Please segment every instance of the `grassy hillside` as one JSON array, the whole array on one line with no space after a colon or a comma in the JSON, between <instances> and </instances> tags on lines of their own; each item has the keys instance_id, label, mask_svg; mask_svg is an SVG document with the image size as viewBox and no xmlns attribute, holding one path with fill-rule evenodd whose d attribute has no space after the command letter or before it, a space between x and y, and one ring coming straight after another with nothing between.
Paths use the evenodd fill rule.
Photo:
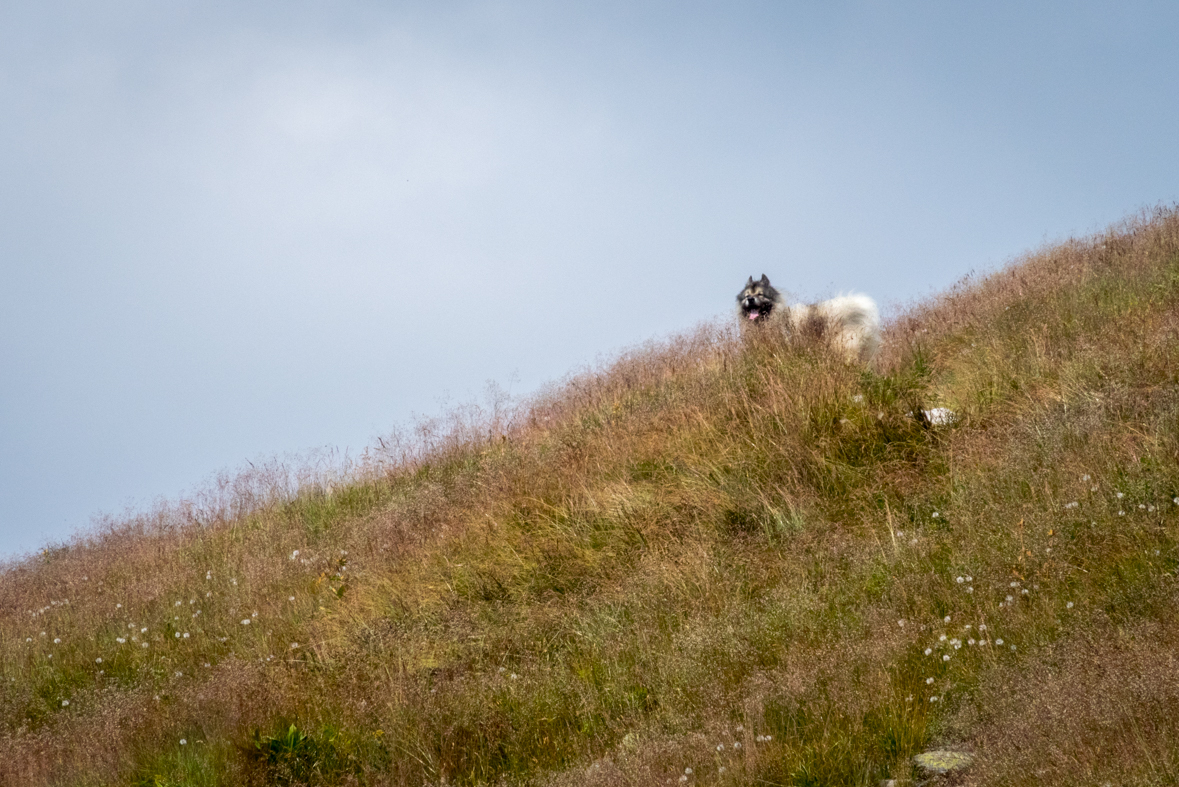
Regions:
<instances>
[{"instance_id":1,"label":"grassy hillside","mask_svg":"<svg viewBox=\"0 0 1179 787\"><path fill-rule=\"evenodd\" d=\"M1161 210L1090 239L1054 246L915 308L889 324L883 355L869 371L840 363L821 347L739 340L726 325L639 349L519 405L461 412L378 454L344 481L309 480L291 491L280 467L229 480L201 499L109 525L103 532L7 567L0 580L0 785L846 784L913 783L912 756L932 745L954 745L977 755L965 783L983 785L1175 784L1179 779L1179 594L1179 212ZM927 426L909 413L947 406L960 415L952 426Z\"/></svg>"}]
</instances>

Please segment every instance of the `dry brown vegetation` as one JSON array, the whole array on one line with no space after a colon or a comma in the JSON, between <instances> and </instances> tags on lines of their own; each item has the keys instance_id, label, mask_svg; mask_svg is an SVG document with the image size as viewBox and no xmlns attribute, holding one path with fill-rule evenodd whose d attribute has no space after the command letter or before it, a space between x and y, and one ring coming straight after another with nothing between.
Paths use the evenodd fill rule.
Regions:
<instances>
[{"instance_id":1,"label":"dry brown vegetation","mask_svg":"<svg viewBox=\"0 0 1179 787\"><path fill-rule=\"evenodd\" d=\"M1095 237L1051 247L912 309L889 324L883 355L869 371L844 364L820 347L738 338L731 326L703 326L693 334L643 347L513 406L499 397L380 444L356 466L265 467L221 480L195 499L108 523L90 536L5 567L0 585L0 785L443 784L870 784L917 779L910 758L929 744L962 745L978 755L968 784L1174 784L1179 777L1176 569L1179 558L1179 212L1161 209ZM960 415L952 426L930 427L909 414L944 405Z\"/></svg>"}]
</instances>

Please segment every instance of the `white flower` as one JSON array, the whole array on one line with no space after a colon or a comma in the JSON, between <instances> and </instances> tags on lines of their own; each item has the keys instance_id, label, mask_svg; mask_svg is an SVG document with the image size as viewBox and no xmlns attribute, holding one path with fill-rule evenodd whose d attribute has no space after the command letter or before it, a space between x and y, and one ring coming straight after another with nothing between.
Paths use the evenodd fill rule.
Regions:
<instances>
[{"instance_id":1,"label":"white flower","mask_svg":"<svg viewBox=\"0 0 1179 787\"><path fill-rule=\"evenodd\" d=\"M182 602L183 601L177 600L174 604L174 606L181 606Z\"/></svg>"},{"instance_id":2,"label":"white flower","mask_svg":"<svg viewBox=\"0 0 1179 787\"><path fill-rule=\"evenodd\" d=\"M932 517L930 518L939 518L940 514L936 511L932 513Z\"/></svg>"},{"instance_id":3,"label":"white flower","mask_svg":"<svg viewBox=\"0 0 1179 787\"><path fill-rule=\"evenodd\" d=\"M54 638L53 643L55 644L59 644L61 643L61 639L59 638Z\"/></svg>"},{"instance_id":4,"label":"white flower","mask_svg":"<svg viewBox=\"0 0 1179 787\"><path fill-rule=\"evenodd\" d=\"M185 745L187 744L187 740L183 738L179 740L180 744L181 745Z\"/></svg>"},{"instance_id":5,"label":"white flower","mask_svg":"<svg viewBox=\"0 0 1179 787\"><path fill-rule=\"evenodd\" d=\"M174 638L180 638L181 636L180 632L175 632L174 636L176 637Z\"/></svg>"},{"instance_id":6,"label":"white flower","mask_svg":"<svg viewBox=\"0 0 1179 787\"><path fill-rule=\"evenodd\" d=\"M1009 646L1011 651L1016 651L1017 647L1014 644Z\"/></svg>"},{"instance_id":7,"label":"white flower","mask_svg":"<svg viewBox=\"0 0 1179 787\"><path fill-rule=\"evenodd\" d=\"M149 647L149 643L147 642L143 642L142 644L141 642L141 647L145 649Z\"/></svg>"},{"instance_id":8,"label":"white flower","mask_svg":"<svg viewBox=\"0 0 1179 787\"><path fill-rule=\"evenodd\" d=\"M1012 581L1009 586L1013 588L1019 587L1020 583L1017 581Z\"/></svg>"},{"instance_id":9,"label":"white flower","mask_svg":"<svg viewBox=\"0 0 1179 787\"><path fill-rule=\"evenodd\" d=\"M241 620L241 625L250 625L251 622L252 621L248 618Z\"/></svg>"},{"instance_id":10,"label":"white flower","mask_svg":"<svg viewBox=\"0 0 1179 787\"><path fill-rule=\"evenodd\" d=\"M948 615L944 617L943 622L947 624L951 622L951 616Z\"/></svg>"},{"instance_id":11,"label":"white flower","mask_svg":"<svg viewBox=\"0 0 1179 787\"><path fill-rule=\"evenodd\" d=\"M963 576L959 576L955 579L958 584L962 584L964 582L964 578Z\"/></svg>"},{"instance_id":12,"label":"white flower","mask_svg":"<svg viewBox=\"0 0 1179 787\"><path fill-rule=\"evenodd\" d=\"M117 603L119 604L116 604L116 609L121 609L123 605L121 603Z\"/></svg>"},{"instance_id":13,"label":"white flower","mask_svg":"<svg viewBox=\"0 0 1179 787\"><path fill-rule=\"evenodd\" d=\"M296 559L300 553L297 549L291 553L290 558L292 561Z\"/></svg>"},{"instance_id":14,"label":"white flower","mask_svg":"<svg viewBox=\"0 0 1179 787\"><path fill-rule=\"evenodd\" d=\"M976 641L972 638L971 638L967 640L967 644L971 646L973 646L974 645Z\"/></svg>"},{"instance_id":15,"label":"white flower","mask_svg":"<svg viewBox=\"0 0 1179 787\"><path fill-rule=\"evenodd\" d=\"M1124 493L1119 491L1116 494L1117 499L1121 499L1124 498Z\"/></svg>"},{"instance_id":16,"label":"white flower","mask_svg":"<svg viewBox=\"0 0 1179 787\"><path fill-rule=\"evenodd\" d=\"M999 638L995 640L995 644L1000 646L1004 644L1004 640L1001 638Z\"/></svg>"},{"instance_id":17,"label":"white flower","mask_svg":"<svg viewBox=\"0 0 1179 787\"><path fill-rule=\"evenodd\" d=\"M189 638L190 636L191 635L187 632L184 632L183 634L183 638Z\"/></svg>"},{"instance_id":18,"label":"white flower","mask_svg":"<svg viewBox=\"0 0 1179 787\"><path fill-rule=\"evenodd\" d=\"M211 575L211 570L206 572L206 580L211 580L212 576Z\"/></svg>"},{"instance_id":19,"label":"white flower","mask_svg":"<svg viewBox=\"0 0 1179 787\"><path fill-rule=\"evenodd\" d=\"M1066 607L1068 609L1072 609L1074 605L1074 602L1071 601L1067 602Z\"/></svg>"},{"instance_id":20,"label":"white flower","mask_svg":"<svg viewBox=\"0 0 1179 787\"><path fill-rule=\"evenodd\" d=\"M182 677L182 673L183 674L181 671L177 671L174 673L175 677Z\"/></svg>"},{"instance_id":21,"label":"white flower","mask_svg":"<svg viewBox=\"0 0 1179 787\"><path fill-rule=\"evenodd\" d=\"M733 743L733 748L736 749L740 749L742 748L742 744L738 741Z\"/></svg>"},{"instance_id":22,"label":"white flower","mask_svg":"<svg viewBox=\"0 0 1179 787\"><path fill-rule=\"evenodd\" d=\"M932 677L928 677L925 681L926 685L930 685L936 680Z\"/></svg>"},{"instance_id":23,"label":"white flower","mask_svg":"<svg viewBox=\"0 0 1179 787\"><path fill-rule=\"evenodd\" d=\"M969 593L973 593L973 588L974 587L970 586L966 588L966 592Z\"/></svg>"},{"instance_id":24,"label":"white flower","mask_svg":"<svg viewBox=\"0 0 1179 787\"><path fill-rule=\"evenodd\" d=\"M68 700L62 700L62 704L61 702L62 707L66 707L70 704Z\"/></svg>"},{"instance_id":25,"label":"white flower","mask_svg":"<svg viewBox=\"0 0 1179 787\"><path fill-rule=\"evenodd\" d=\"M1082 476L1081 480L1084 482L1091 480L1090 474L1086 474Z\"/></svg>"},{"instance_id":26,"label":"white flower","mask_svg":"<svg viewBox=\"0 0 1179 787\"><path fill-rule=\"evenodd\" d=\"M693 773L693 769L691 767L687 767L686 769L685 767L685 774L690 775Z\"/></svg>"},{"instance_id":27,"label":"white flower","mask_svg":"<svg viewBox=\"0 0 1179 787\"><path fill-rule=\"evenodd\" d=\"M293 649L297 649L299 646L299 644L295 642L292 642L290 646L292 650Z\"/></svg>"},{"instance_id":28,"label":"white flower","mask_svg":"<svg viewBox=\"0 0 1179 787\"><path fill-rule=\"evenodd\" d=\"M1022 589L1021 593L1024 595L1028 595L1029 594L1029 590L1025 588L1026 589Z\"/></svg>"},{"instance_id":29,"label":"white flower","mask_svg":"<svg viewBox=\"0 0 1179 787\"><path fill-rule=\"evenodd\" d=\"M1005 599L1008 603L1012 602L1014 600L1012 595L1007 595Z\"/></svg>"},{"instance_id":30,"label":"white flower","mask_svg":"<svg viewBox=\"0 0 1179 787\"><path fill-rule=\"evenodd\" d=\"M938 701L939 698L935 695L930 697L929 702L933 703Z\"/></svg>"},{"instance_id":31,"label":"white flower","mask_svg":"<svg viewBox=\"0 0 1179 787\"><path fill-rule=\"evenodd\" d=\"M926 648L924 652L924 655L929 655L933 652L931 648Z\"/></svg>"},{"instance_id":32,"label":"white flower","mask_svg":"<svg viewBox=\"0 0 1179 787\"><path fill-rule=\"evenodd\" d=\"M988 628L987 627L985 623L984 624L980 624L978 628L979 628L980 631L984 631Z\"/></svg>"},{"instance_id":33,"label":"white flower","mask_svg":"<svg viewBox=\"0 0 1179 787\"><path fill-rule=\"evenodd\" d=\"M968 575L968 576L965 577L967 583L972 582L972 577Z\"/></svg>"},{"instance_id":34,"label":"white flower","mask_svg":"<svg viewBox=\"0 0 1179 787\"><path fill-rule=\"evenodd\" d=\"M939 641L944 641L947 639L947 635L943 634L939 636Z\"/></svg>"},{"instance_id":35,"label":"white flower","mask_svg":"<svg viewBox=\"0 0 1179 787\"><path fill-rule=\"evenodd\" d=\"M946 654L947 655L943 655L942 659L944 662L948 662L951 658L950 655Z\"/></svg>"},{"instance_id":36,"label":"white flower","mask_svg":"<svg viewBox=\"0 0 1179 787\"><path fill-rule=\"evenodd\" d=\"M97 663L101 664L103 660L102 657L97 657L95 661Z\"/></svg>"},{"instance_id":37,"label":"white flower","mask_svg":"<svg viewBox=\"0 0 1179 787\"><path fill-rule=\"evenodd\" d=\"M519 677L516 673L512 672L514 673L510 673L509 677L511 680L515 680Z\"/></svg>"},{"instance_id":38,"label":"white flower","mask_svg":"<svg viewBox=\"0 0 1179 787\"><path fill-rule=\"evenodd\" d=\"M688 781L688 777L686 775L682 775L679 777L679 781L683 783Z\"/></svg>"},{"instance_id":39,"label":"white flower","mask_svg":"<svg viewBox=\"0 0 1179 787\"><path fill-rule=\"evenodd\" d=\"M294 602L295 600L295 596L290 596L288 600L291 602Z\"/></svg>"},{"instance_id":40,"label":"white flower","mask_svg":"<svg viewBox=\"0 0 1179 787\"><path fill-rule=\"evenodd\" d=\"M148 629L147 627L143 627L140 629L140 633L145 633L149 630Z\"/></svg>"}]
</instances>

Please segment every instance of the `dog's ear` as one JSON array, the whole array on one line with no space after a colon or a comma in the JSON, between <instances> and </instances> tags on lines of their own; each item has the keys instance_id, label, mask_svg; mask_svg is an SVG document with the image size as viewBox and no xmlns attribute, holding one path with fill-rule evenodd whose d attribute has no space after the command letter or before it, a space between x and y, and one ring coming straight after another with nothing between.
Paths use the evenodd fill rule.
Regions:
<instances>
[{"instance_id":1,"label":"dog's ear","mask_svg":"<svg viewBox=\"0 0 1179 787\"><path fill-rule=\"evenodd\" d=\"M770 282L767 276L763 273L761 276L760 282L762 285L769 286Z\"/></svg>"},{"instance_id":2,"label":"dog's ear","mask_svg":"<svg viewBox=\"0 0 1179 787\"><path fill-rule=\"evenodd\" d=\"M754 283L754 281L752 276L750 276L745 286L747 287L751 287Z\"/></svg>"}]
</instances>

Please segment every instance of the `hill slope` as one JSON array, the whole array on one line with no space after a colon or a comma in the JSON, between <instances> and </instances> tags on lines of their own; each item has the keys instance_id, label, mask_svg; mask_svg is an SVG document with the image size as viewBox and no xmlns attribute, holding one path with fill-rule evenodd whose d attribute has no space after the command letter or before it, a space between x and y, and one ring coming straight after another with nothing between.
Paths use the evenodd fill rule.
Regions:
<instances>
[{"instance_id":1,"label":"hill slope","mask_svg":"<svg viewBox=\"0 0 1179 787\"><path fill-rule=\"evenodd\" d=\"M738 340L727 325L640 349L511 409L460 413L343 480L282 492L279 472L226 480L215 496L110 525L103 533L7 567L0 580L0 784L144 785L536 783L867 784L915 779L911 756L940 742L975 752L970 784L1167 784L1179 781L1179 674L1173 653L1179 641L1179 212L1159 211L1093 238L1047 249L905 313L889 326L883 358L869 371L843 365L820 348ZM930 428L907 414L944 405L960 415L952 426Z\"/></svg>"}]
</instances>

